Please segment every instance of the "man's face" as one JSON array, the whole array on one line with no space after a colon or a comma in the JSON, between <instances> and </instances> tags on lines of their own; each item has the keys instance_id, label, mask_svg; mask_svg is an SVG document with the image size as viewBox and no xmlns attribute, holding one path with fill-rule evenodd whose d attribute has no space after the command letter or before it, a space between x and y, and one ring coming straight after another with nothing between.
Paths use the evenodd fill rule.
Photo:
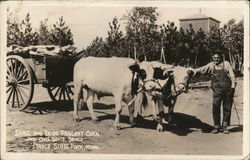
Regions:
<instances>
[{"instance_id":1,"label":"man's face","mask_svg":"<svg viewBox=\"0 0 250 160\"><path fill-rule=\"evenodd\" d=\"M214 54L212 57L214 63L217 65L221 63L221 58L218 54Z\"/></svg>"}]
</instances>

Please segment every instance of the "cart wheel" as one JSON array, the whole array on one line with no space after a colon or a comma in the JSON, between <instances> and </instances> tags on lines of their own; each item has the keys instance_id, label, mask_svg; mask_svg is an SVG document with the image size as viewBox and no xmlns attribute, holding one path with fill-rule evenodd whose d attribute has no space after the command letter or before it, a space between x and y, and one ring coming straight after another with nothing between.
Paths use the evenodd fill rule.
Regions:
<instances>
[{"instance_id":1,"label":"cart wheel","mask_svg":"<svg viewBox=\"0 0 250 160\"><path fill-rule=\"evenodd\" d=\"M72 86L69 86L66 84L62 86L52 87L47 87L48 92L51 99L56 102L58 101L62 101L71 100L73 99L73 95Z\"/></svg>"},{"instance_id":2,"label":"cart wheel","mask_svg":"<svg viewBox=\"0 0 250 160\"><path fill-rule=\"evenodd\" d=\"M23 58L19 56L12 55L7 57L7 62L6 60L7 67L6 84L7 104L10 110L19 110L19 111L23 110L28 106L32 99L34 91L34 85L33 78L30 66L25 62Z\"/></svg>"}]
</instances>

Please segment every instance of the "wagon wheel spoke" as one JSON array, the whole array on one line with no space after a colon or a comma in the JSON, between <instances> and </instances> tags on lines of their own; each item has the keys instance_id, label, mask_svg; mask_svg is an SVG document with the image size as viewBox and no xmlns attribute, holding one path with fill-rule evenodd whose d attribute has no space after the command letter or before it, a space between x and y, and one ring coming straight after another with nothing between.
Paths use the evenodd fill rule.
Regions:
<instances>
[{"instance_id":1,"label":"wagon wheel spoke","mask_svg":"<svg viewBox=\"0 0 250 160\"><path fill-rule=\"evenodd\" d=\"M16 95L17 105L18 108L20 108L20 106L18 94L17 89L15 91Z\"/></svg>"},{"instance_id":2,"label":"wagon wheel spoke","mask_svg":"<svg viewBox=\"0 0 250 160\"><path fill-rule=\"evenodd\" d=\"M66 85L63 86L54 87L50 87L46 88L48 89L48 92L50 96L53 101L62 101L69 100L73 99L71 97L73 92L69 89L71 88Z\"/></svg>"},{"instance_id":3,"label":"wagon wheel spoke","mask_svg":"<svg viewBox=\"0 0 250 160\"><path fill-rule=\"evenodd\" d=\"M62 92L63 88L60 88L59 101L61 100Z\"/></svg>"},{"instance_id":4,"label":"wagon wheel spoke","mask_svg":"<svg viewBox=\"0 0 250 160\"><path fill-rule=\"evenodd\" d=\"M12 102L12 108L16 107L14 106L15 102L15 98L16 92L14 88L13 90L13 94L12 99L13 97Z\"/></svg>"},{"instance_id":5,"label":"wagon wheel spoke","mask_svg":"<svg viewBox=\"0 0 250 160\"><path fill-rule=\"evenodd\" d=\"M22 104L25 103L25 102L21 93L21 92L19 88L17 88L17 91L20 96L21 100L22 100Z\"/></svg>"},{"instance_id":6,"label":"wagon wheel spoke","mask_svg":"<svg viewBox=\"0 0 250 160\"><path fill-rule=\"evenodd\" d=\"M8 104L12 96L13 92L13 88L11 86L11 91L7 99L7 104Z\"/></svg>"},{"instance_id":7,"label":"wagon wheel spoke","mask_svg":"<svg viewBox=\"0 0 250 160\"><path fill-rule=\"evenodd\" d=\"M17 84L21 84L27 82L25 83L29 83L29 79L23 79L25 80L17 81Z\"/></svg>"},{"instance_id":8,"label":"wagon wheel spoke","mask_svg":"<svg viewBox=\"0 0 250 160\"><path fill-rule=\"evenodd\" d=\"M9 87L6 91L6 93L7 93L12 90L12 87L6 86Z\"/></svg>"},{"instance_id":9,"label":"wagon wheel spoke","mask_svg":"<svg viewBox=\"0 0 250 160\"><path fill-rule=\"evenodd\" d=\"M56 89L58 87L52 87L51 90L52 91Z\"/></svg>"},{"instance_id":10,"label":"wagon wheel spoke","mask_svg":"<svg viewBox=\"0 0 250 160\"><path fill-rule=\"evenodd\" d=\"M58 94L58 93L60 90L59 86L57 90L53 96L56 98Z\"/></svg>"},{"instance_id":11,"label":"wagon wheel spoke","mask_svg":"<svg viewBox=\"0 0 250 160\"><path fill-rule=\"evenodd\" d=\"M12 75L16 75L14 73L14 68L13 59L11 59L10 62L11 67L10 68Z\"/></svg>"},{"instance_id":12,"label":"wagon wheel spoke","mask_svg":"<svg viewBox=\"0 0 250 160\"><path fill-rule=\"evenodd\" d=\"M66 88L65 92L66 90L66 94L68 98L68 100L71 100L69 93L69 92Z\"/></svg>"},{"instance_id":13,"label":"wagon wheel spoke","mask_svg":"<svg viewBox=\"0 0 250 160\"><path fill-rule=\"evenodd\" d=\"M19 77L21 72L23 72L23 65L21 63L20 66L18 67L20 67L16 75L18 76L16 77Z\"/></svg>"},{"instance_id":14,"label":"wagon wheel spoke","mask_svg":"<svg viewBox=\"0 0 250 160\"><path fill-rule=\"evenodd\" d=\"M66 100L65 94L66 90L66 87L63 87L63 100Z\"/></svg>"},{"instance_id":15,"label":"wagon wheel spoke","mask_svg":"<svg viewBox=\"0 0 250 160\"><path fill-rule=\"evenodd\" d=\"M10 77L8 76L13 76L12 72L10 68L11 68L7 62L7 76Z\"/></svg>"},{"instance_id":16,"label":"wagon wheel spoke","mask_svg":"<svg viewBox=\"0 0 250 160\"><path fill-rule=\"evenodd\" d=\"M22 72L22 75L17 78L17 81L24 79L24 76L25 78L28 74L28 72L26 70L23 74Z\"/></svg>"},{"instance_id":17,"label":"wagon wheel spoke","mask_svg":"<svg viewBox=\"0 0 250 160\"><path fill-rule=\"evenodd\" d=\"M18 89L20 93L20 94L24 95L22 96L26 98L25 100L25 102L28 97L28 94L21 88L19 87Z\"/></svg>"},{"instance_id":18,"label":"wagon wheel spoke","mask_svg":"<svg viewBox=\"0 0 250 160\"><path fill-rule=\"evenodd\" d=\"M6 86L6 87L10 86L11 80L6 78L6 83L7 81Z\"/></svg>"},{"instance_id":19,"label":"wagon wheel spoke","mask_svg":"<svg viewBox=\"0 0 250 160\"><path fill-rule=\"evenodd\" d=\"M29 87L25 86L27 85L18 84L16 85L20 88L26 89L24 90L29 90Z\"/></svg>"},{"instance_id":20,"label":"wagon wheel spoke","mask_svg":"<svg viewBox=\"0 0 250 160\"><path fill-rule=\"evenodd\" d=\"M25 109L29 103L30 103L33 96L34 88L33 76L30 67L21 56L12 55L7 57L6 65L7 65L6 86L7 87L6 92L8 98L7 99L7 103L11 108L9 109L21 110Z\"/></svg>"}]
</instances>

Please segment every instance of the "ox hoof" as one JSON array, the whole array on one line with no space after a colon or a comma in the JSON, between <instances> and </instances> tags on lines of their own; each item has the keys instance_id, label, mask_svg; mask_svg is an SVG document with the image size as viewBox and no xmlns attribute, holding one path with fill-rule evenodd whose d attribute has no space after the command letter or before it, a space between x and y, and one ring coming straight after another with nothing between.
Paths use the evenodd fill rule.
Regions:
<instances>
[{"instance_id":1,"label":"ox hoof","mask_svg":"<svg viewBox=\"0 0 250 160\"><path fill-rule=\"evenodd\" d=\"M121 130L121 126L117 125L115 125L112 127L116 130Z\"/></svg>"},{"instance_id":2,"label":"ox hoof","mask_svg":"<svg viewBox=\"0 0 250 160\"><path fill-rule=\"evenodd\" d=\"M158 132L163 132L164 130L163 126L160 124L158 124L156 129L157 129Z\"/></svg>"},{"instance_id":3,"label":"ox hoof","mask_svg":"<svg viewBox=\"0 0 250 160\"><path fill-rule=\"evenodd\" d=\"M157 122L158 123L162 122L160 121L162 120L158 117L153 117L153 121Z\"/></svg>"},{"instance_id":4,"label":"ox hoof","mask_svg":"<svg viewBox=\"0 0 250 160\"><path fill-rule=\"evenodd\" d=\"M95 119L91 121L95 124L101 123L100 122L100 120L99 119Z\"/></svg>"},{"instance_id":5,"label":"ox hoof","mask_svg":"<svg viewBox=\"0 0 250 160\"><path fill-rule=\"evenodd\" d=\"M79 116L74 114L73 116L73 120L77 121L75 122L80 122Z\"/></svg>"}]
</instances>

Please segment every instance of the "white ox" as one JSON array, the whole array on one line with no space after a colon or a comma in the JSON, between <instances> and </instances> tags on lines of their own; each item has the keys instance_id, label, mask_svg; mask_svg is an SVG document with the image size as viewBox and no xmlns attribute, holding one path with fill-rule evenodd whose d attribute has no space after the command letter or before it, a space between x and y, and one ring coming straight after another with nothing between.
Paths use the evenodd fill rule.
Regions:
<instances>
[{"instance_id":1,"label":"white ox","mask_svg":"<svg viewBox=\"0 0 250 160\"><path fill-rule=\"evenodd\" d=\"M122 100L128 105L130 117L130 122L132 126L134 123L134 115L133 117L134 109L134 103L133 99L135 95L138 88L138 78L139 66L133 59L127 58L120 58L116 57L106 58L102 58L88 57L86 58L82 58L75 64L74 69L74 85L75 89L74 100L74 118L79 122L78 110L78 106L81 98L83 98L83 89L86 89L87 93L86 103L90 113L91 117L94 122L98 122L98 119L95 115L93 109L93 101L95 94L99 97L106 96L114 96L115 102L116 115L114 123L114 127L117 129L120 129L120 114L122 110Z\"/></svg>"},{"instance_id":2,"label":"white ox","mask_svg":"<svg viewBox=\"0 0 250 160\"><path fill-rule=\"evenodd\" d=\"M144 92L143 92L138 95L139 101L139 108L137 117L140 118L142 114L142 105L147 106L145 99L147 96L152 105L153 109L153 119L158 122L157 127L157 131L163 131L162 119L164 118L164 105L168 107L168 123L170 124L172 120L173 111L177 96L183 92L188 92L188 83L189 79L194 73L192 68L187 68L179 66L174 67L171 65L163 64L159 62L143 62L140 64L140 68L146 71L147 75L142 86L144 88ZM152 89L146 89L150 87Z\"/></svg>"}]
</instances>

